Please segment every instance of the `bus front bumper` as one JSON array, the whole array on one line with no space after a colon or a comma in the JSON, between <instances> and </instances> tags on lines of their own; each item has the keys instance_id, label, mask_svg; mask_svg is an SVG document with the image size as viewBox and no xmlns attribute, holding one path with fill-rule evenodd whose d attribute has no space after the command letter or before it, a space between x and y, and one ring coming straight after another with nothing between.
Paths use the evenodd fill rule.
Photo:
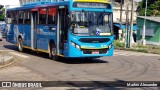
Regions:
<instances>
[{"instance_id":1,"label":"bus front bumper","mask_svg":"<svg viewBox=\"0 0 160 90\"><path fill-rule=\"evenodd\" d=\"M87 57L90 58L88 57L92 58L96 57L94 58L98 57L109 56L113 56L113 54L114 46L113 46L109 49L82 49L80 50L76 48L71 46L69 52L68 53L68 57L71 58L83 58Z\"/></svg>"}]
</instances>

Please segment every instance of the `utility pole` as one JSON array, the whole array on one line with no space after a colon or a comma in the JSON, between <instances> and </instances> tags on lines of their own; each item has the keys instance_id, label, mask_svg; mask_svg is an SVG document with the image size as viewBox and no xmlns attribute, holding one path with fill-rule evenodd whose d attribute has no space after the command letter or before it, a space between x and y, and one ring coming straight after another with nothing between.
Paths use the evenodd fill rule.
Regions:
<instances>
[{"instance_id":1,"label":"utility pole","mask_svg":"<svg viewBox=\"0 0 160 90\"><path fill-rule=\"evenodd\" d=\"M146 27L145 22L146 24L146 16L147 6L147 2L149 1L146 0L146 1L145 14L144 22L143 29L142 41L142 45L146 45L145 34L146 30L145 32Z\"/></svg>"},{"instance_id":2,"label":"utility pole","mask_svg":"<svg viewBox=\"0 0 160 90\"><path fill-rule=\"evenodd\" d=\"M134 10L134 0L132 0L131 12L130 25L130 31L129 44L129 48L131 48L133 43L132 44L133 40L133 22Z\"/></svg>"},{"instance_id":3,"label":"utility pole","mask_svg":"<svg viewBox=\"0 0 160 90\"><path fill-rule=\"evenodd\" d=\"M122 28L121 29L122 24L122 4L123 6L122 0L121 0L120 5L120 31ZM120 40L120 37L119 38Z\"/></svg>"},{"instance_id":4,"label":"utility pole","mask_svg":"<svg viewBox=\"0 0 160 90\"><path fill-rule=\"evenodd\" d=\"M127 5L126 10L126 26L125 39L125 48L128 48L128 21L129 23L128 16L128 11L129 5Z\"/></svg>"}]
</instances>

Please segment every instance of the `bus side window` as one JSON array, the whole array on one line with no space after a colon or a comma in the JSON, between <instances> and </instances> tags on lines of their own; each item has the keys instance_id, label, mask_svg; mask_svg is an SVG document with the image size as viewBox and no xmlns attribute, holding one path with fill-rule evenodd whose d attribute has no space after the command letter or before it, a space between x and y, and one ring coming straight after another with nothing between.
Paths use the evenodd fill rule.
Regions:
<instances>
[{"instance_id":1,"label":"bus side window","mask_svg":"<svg viewBox=\"0 0 160 90\"><path fill-rule=\"evenodd\" d=\"M27 10L24 14L24 24L30 24L31 22L31 18L29 10L28 12Z\"/></svg>"},{"instance_id":2,"label":"bus side window","mask_svg":"<svg viewBox=\"0 0 160 90\"><path fill-rule=\"evenodd\" d=\"M42 8L41 10L40 8L39 15L39 24L46 24L47 9L46 8Z\"/></svg>"},{"instance_id":3,"label":"bus side window","mask_svg":"<svg viewBox=\"0 0 160 90\"><path fill-rule=\"evenodd\" d=\"M11 20L12 24L17 24L17 12L15 11L13 12L11 12Z\"/></svg>"},{"instance_id":4,"label":"bus side window","mask_svg":"<svg viewBox=\"0 0 160 90\"><path fill-rule=\"evenodd\" d=\"M52 7L48 9L48 24L55 24L55 21L56 17L55 19L56 13L56 8Z\"/></svg>"},{"instance_id":5,"label":"bus side window","mask_svg":"<svg viewBox=\"0 0 160 90\"><path fill-rule=\"evenodd\" d=\"M18 24L23 24L23 13L24 12L20 11L18 13Z\"/></svg>"},{"instance_id":6,"label":"bus side window","mask_svg":"<svg viewBox=\"0 0 160 90\"><path fill-rule=\"evenodd\" d=\"M11 12L7 12L7 16L6 14L7 18L11 18Z\"/></svg>"},{"instance_id":7,"label":"bus side window","mask_svg":"<svg viewBox=\"0 0 160 90\"><path fill-rule=\"evenodd\" d=\"M6 18L5 22L8 24L12 23L11 20L11 12L6 11L8 12L6 14Z\"/></svg>"}]
</instances>

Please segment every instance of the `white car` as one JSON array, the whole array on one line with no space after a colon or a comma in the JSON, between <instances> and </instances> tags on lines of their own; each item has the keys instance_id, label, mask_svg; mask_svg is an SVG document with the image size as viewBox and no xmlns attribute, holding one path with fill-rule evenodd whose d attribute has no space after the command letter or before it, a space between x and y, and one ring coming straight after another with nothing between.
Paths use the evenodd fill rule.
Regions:
<instances>
[{"instance_id":1,"label":"white car","mask_svg":"<svg viewBox=\"0 0 160 90\"><path fill-rule=\"evenodd\" d=\"M0 31L0 41L2 41L2 33Z\"/></svg>"}]
</instances>

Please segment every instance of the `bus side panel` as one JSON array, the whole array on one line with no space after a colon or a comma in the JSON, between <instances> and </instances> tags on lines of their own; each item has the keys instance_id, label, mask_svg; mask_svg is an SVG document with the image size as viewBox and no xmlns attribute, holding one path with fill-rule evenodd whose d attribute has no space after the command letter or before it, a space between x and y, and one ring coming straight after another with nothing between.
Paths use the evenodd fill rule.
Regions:
<instances>
[{"instance_id":1,"label":"bus side panel","mask_svg":"<svg viewBox=\"0 0 160 90\"><path fill-rule=\"evenodd\" d=\"M21 36L22 40L23 38L23 25L11 24L8 26L9 28L7 32L7 41L12 43L17 44L18 40L18 36Z\"/></svg>"},{"instance_id":2,"label":"bus side panel","mask_svg":"<svg viewBox=\"0 0 160 90\"><path fill-rule=\"evenodd\" d=\"M21 36L22 40L24 40L25 33L23 31L23 24L18 24L20 25L15 25L14 30L16 31L17 37L18 39L18 36Z\"/></svg>"},{"instance_id":3,"label":"bus side panel","mask_svg":"<svg viewBox=\"0 0 160 90\"><path fill-rule=\"evenodd\" d=\"M6 41L13 43L14 43L14 32L13 27L14 29L14 24L7 24L7 28L6 31L7 29L6 34Z\"/></svg>"},{"instance_id":4,"label":"bus side panel","mask_svg":"<svg viewBox=\"0 0 160 90\"><path fill-rule=\"evenodd\" d=\"M20 25L14 25L13 32L14 30L14 43L18 43L18 39L19 37L22 38L23 42L24 40L25 33L23 31L23 24L18 24Z\"/></svg>"},{"instance_id":5,"label":"bus side panel","mask_svg":"<svg viewBox=\"0 0 160 90\"><path fill-rule=\"evenodd\" d=\"M44 50L48 50L48 48L49 40L53 39L55 42L56 38L56 32L55 31L57 30L49 30L49 26L50 28L51 26L44 25L46 26L41 25L37 25L37 48L40 49ZM56 29L53 25L52 28Z\"/></svg>"},{"instance_id":6,"label":"bus side panel","mask_svg":"<svg viewBox=\"0 0 160 90\"><path fill-rule=\"evenodd\" d=\"M31 27L28 23L28 25L23 25L23 30L24 36L23 40L25 40L23 42L24 46L32 47L31 46Z\"/></svg>"},{"instance_id":7,"label":"bus side panel","mask_svg":"<svg viewBox=\"0 0 160 90\"><path fill-rule=\"evenodd\" d=\"M69 30L67 34L68 38L68 39L66 43L64 43L64 49L63 53L65 57L69 57L69 51L70 41L69 37L70 33Z\"/></svg>"}]
</instances>

